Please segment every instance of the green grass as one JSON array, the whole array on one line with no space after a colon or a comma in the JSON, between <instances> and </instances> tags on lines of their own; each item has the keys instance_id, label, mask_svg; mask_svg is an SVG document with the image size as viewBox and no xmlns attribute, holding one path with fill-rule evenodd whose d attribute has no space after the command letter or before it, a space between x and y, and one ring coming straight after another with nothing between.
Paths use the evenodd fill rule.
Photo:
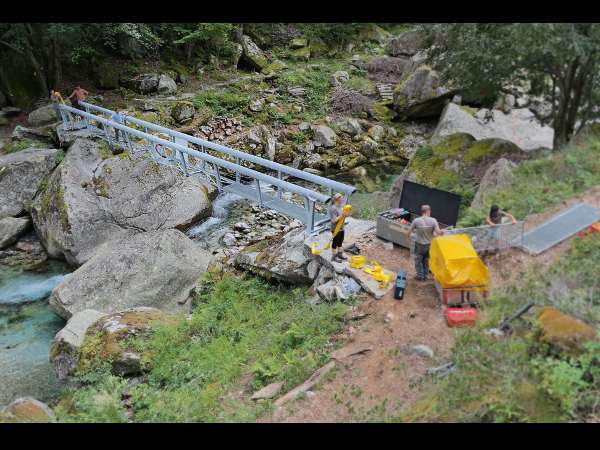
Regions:
<instances>
[{"instance_id":1,"label":"green grass","mask_svg":"<svg viewBox=\"0 0 600 450\"><path fill-rule=\"evenodd\" d=\"M258 278L250 277L243 279L228 277L221 279L215 272L203 275L203 288L196 298L196 307L190 321L182 319L178 324L153 328L149 342L134 338L130 344L139 350L147 350L149 356L143 358L143 367L149 381L132 390L136 413L135 420L139 422L240 422L251 421L272 410L272 402L253 403L250 399L253 392L272 382L285 381L283 394L302 382L330 360L329 353L331 349L328 340L343 328L347 307L339 303L312 308L306 301L305 288L292 289L271 285ZM117 391L124 388L119 378L101 373L101 368L81 375L90 385L84 389L76 390L65 395L60 405L61 421L112 422L123 421L123 410L113 408L121 401Z\"/></svg>"}]
</instances>

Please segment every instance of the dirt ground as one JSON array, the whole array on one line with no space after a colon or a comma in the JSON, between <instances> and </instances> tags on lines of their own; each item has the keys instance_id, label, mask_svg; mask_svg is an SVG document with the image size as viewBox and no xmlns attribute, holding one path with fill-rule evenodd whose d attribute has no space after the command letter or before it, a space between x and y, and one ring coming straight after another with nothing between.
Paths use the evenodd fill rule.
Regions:
<instances>
[{"instance_id":1,"label":"dirt ground","mask_svg":"<svg viewBox=\"0 0 600 450\"><path fill-rule=\"evenodd\" d=\"M332 381L323 381L312 397L290 402L258 420L262 423L285 422L355 422L355 416L364 417L358 410L361 406L366 411L388 399L386 406L388 413L395 414L414 405L425 392L422 388L414 387L415 381L424 376L427 369L447 363L455 333L461 332L447 325L442 305L431 278L423 283L412 279L416 270L408 249L395 245L393 250L386 250L383 243L360 238L355 240L368 261L377 261L386 269L394 272L400 269L406 270L408 275L405 295L403 301L393 300L394 290L377 300L371 296L363 297L362 305L354 311L352 315L367 314L363 320L349 322L339 336L333 341L343 341L345 346L357 343L371 343L374 350L346 357L336 365L339 369ZM492 255L483 259L490 270L490 288L516 280L520 272L534 269L543 272L569 247L572 237L535 257L515 248L503 249L498 257ZM600 209L600 184L594 188L562 203L546 213L527 216L524 229L528 230L575 203L586 203ZM411 349L416 345L426 345L435 352L434 359L424 358L411 354ZM385 317L390 313L394 315L390 320ZM335 394L342 402L336 402ZM352 243L349 239L346 246Z\"/></svg>"}]
</instances>

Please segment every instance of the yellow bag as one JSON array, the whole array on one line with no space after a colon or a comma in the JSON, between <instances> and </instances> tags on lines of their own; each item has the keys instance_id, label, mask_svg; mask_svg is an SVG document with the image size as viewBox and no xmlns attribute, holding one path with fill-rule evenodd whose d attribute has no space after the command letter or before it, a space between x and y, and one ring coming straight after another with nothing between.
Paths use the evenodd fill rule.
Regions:
<instances>
[{"instance_id":1,"label":"yellow bag","mask_svg":"<svg viewBox=\"0 0 600 450\"><path fill-rule=\"evenodd\" d=\"M472 246L470 239L467 235L452 235L450 236L441 236L432 240L430 248L430 257L429 266L431 271L434 275L434 279L440 283L443 288L460 288L461 290L484 291L488 291L489 275L488 267L484 265Z\"/></svg>"},{"instance_id":2,"label":"yellow bag","mask_svg":"<svg viewBox=\"0 0 600 450\"><path fill-rule=\"evenodd\" d=\"M345 218L343 215L342 217L337 223L337 225L332 235L332 239L328 242L327 246L320 250L317 250L318 243L314 242L312 248L312 252L314 255L318 255L324 250L331 249L331 244L333 240L338 233L342 226L344 222ZM353 208L350 204L343 207L343 211L347 212L351 215L353 212Z\"/></svg>"}]
</instances>

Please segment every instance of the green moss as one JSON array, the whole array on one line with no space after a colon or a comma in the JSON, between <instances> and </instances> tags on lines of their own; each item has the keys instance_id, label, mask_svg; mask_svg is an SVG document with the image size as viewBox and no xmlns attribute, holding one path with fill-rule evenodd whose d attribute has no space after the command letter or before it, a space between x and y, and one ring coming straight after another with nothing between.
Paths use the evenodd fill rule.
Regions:
<instances>
[{"instance_id":1,"label":"green moss","mask_svg":"<svg viewBox=\"0 0 600 450\"><path fill-rule=\"evenodd\" d=\"M118 158L122 160L123 158L127 157L131 157L131 153L130 151L126 151L122 153L117 155Z\"/></svg>"},{"instance_id":2,"label":"green moss","mask_svg":"<svg viewBox=\"0 0 600 450\"><path fill-rule=\"evenodd\" d=\"M432 91L431 93L430 91L429 97L430 99L434 99L436 97L436 93Z\"/></svg>"},{"instance_id":3,"label":"green moss","mask_svg":"<svg viewBox=\"0 0 600 450\"><path fill-rule=\"evenodd\" d=\"M471 115L475 115L474 114L476 111L476 109L470 108L466 106L458 105L461 109L466 111L467 112Z\"/></svg>"}]
</instances>

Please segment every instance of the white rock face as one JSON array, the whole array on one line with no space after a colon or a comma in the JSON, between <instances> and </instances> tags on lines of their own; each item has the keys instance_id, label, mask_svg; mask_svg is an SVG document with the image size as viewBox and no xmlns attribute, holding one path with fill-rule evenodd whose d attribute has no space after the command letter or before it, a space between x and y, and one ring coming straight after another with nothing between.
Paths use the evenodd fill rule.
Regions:
<instances>
[{"instance_id":1,"label":"white rock face","mask_svg":"<svg viewBox=\"0 0 600 450\"><path fill-rule=\"evenodd\" d=\"M164 95L168 95L173 94L177 92L177 86L175 80L164 74L159 77L157 89L157 93Z\"/></svg>"},{"instance_id":2,"label":"white rock face","mask_svg":"<svg viewBox=\"0 0 600 450\"><path fill-rule=\"evenodd\" d=\"M416 54L420 45L424 38L424 34L419 31L412 30L406 32L399 36L391 39L387 43L385 49L390 56L397 56L401 55L406 56L412 56Z\"/></svg>"},{"instance_id":3,"label":"white rock face","mask_svg":"<svg viewBox=\"0 0 600 450\"><path fill-rule=\"evenodd\" d=\"M532 112L528 109L512 109L509 114L496 110L492 110L493 120L486 122L484 118L488 110L484 109L479 110L474 113L453 103L449 103L444 109L430 142L432 144L439 142L443 136L459 133L469 133L477 140L492 138L501 138L512 142L524 150L553 149L554 130L550 127L541 125Z\"/></svg>"},{"instance_id":4,"label":"white rock face","mask_svg":"<svg viewBox=\"0 0 600 450\"><path fill-rule=\"evenodd\" d=\"M31 223L30 217L18 218L6 217L8 218L0 219L0 250L14 243L27 229Z\"/></svg>"},{"instance_id":5,"label":"white rock face","mask_svg":"<svg viewBox=\"0 0 600 450\"><path fill-rule=\"evenodd\" d=\"M488 192L500 190L509 185L511 181L512 177L511 173L512 169L516 167L516 164L504 158L501 158L491 166L487 170L482 180L472 203L472 208L482 208L486 206L484 203L485 195Z\"/></svg>"}]
</instances>

